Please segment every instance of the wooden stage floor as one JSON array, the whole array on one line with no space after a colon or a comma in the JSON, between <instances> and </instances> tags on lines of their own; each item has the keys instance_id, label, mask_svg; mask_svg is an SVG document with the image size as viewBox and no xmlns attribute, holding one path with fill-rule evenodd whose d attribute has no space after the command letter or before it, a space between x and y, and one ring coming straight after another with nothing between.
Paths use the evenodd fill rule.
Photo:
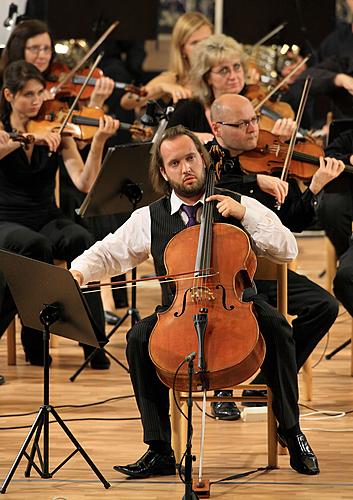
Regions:
<instances>
[{"instance_id":1,"label":"wooden stage floor","mask_svg":"<svg viewBox=\"0 0 353 500\"><path fill-rule=\"evenodd\" d=\"M7 499L66 500L118 498L148 500L183 498L184 488L178 477L154 478L143 480L130 480L112 470L113 465L133 462L146 451L141 436L141 428L128 374L115 363L108 371L100 372L89 369L83 372L73 384L68 379L82 361L82 350L71 341L60 339L59 347L51 351L53 358L51 373L51 402L98 467L111 484L111 488L106 490L79 454L71 460L50 480L42 480L34 471L29 479L24 478L25 459L20 465L6 492ZM300 475L289 467L288 455L279 457L280 469L252 474L247 478L211 485L211 498L233 499L247 495L248 500L259 499L287 499L292 493L298 499L336 500L353 498L353 412L340 417L323 415L304 416L311 411L301 406L301 425L319 459L321 474L313 477ZM18 366L8 367L6 359L6 340L0 342L0 372L6 376L6 384L0 387L0 480L4 479L29 429L23 428L10 430L5 428L31 425L35 415L11 417L5 415L37 411L42 401L42 369L26 365L21 345L18 340ZM214 481L230 475L266 466L266 422L224 422L207 419L204 475ZM325 348L329 351L351 336L351 318L341 310L326 347L326 339L316 350L313 357L313 399L310 403L300 400L319 411L351 412L353 408L353 380L350 376L350 346L329 361L321 359ZM303 273L323 285L325 280L317 277L325 268L325 246L323 237L299 239L300 254L298 271ZM73 450L70 443L57 425L50 425L50 456L52 469ZM142 315L150 313L159 296L159 288L155 287L138 291L138 306ZM121 360L125 360L125 327L114 335L109 348ZM195 433L193 452L199 457L200 411L194 407L194 421ZM110 398L117 398L100 405L78 408L69 406L93 403ZM152 272L151 265L147 264L140 270L143 274Z\"/></svg>"}]
</instances>

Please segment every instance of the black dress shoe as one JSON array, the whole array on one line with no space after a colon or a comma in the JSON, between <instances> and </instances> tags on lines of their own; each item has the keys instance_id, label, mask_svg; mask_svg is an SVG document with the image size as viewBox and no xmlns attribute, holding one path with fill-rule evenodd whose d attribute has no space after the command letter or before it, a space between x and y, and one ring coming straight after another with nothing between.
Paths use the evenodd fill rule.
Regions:
<instances>
[{"instance_id":1,"label":"black dress shoe","mask_svg":"<svg viewBox=\"0 0 353 500\"><path fill-rule=\"evenodd\" d=\"M25 351L25 360L34 366L44 366L44 355L43 353L39 351L40 352ZM48 362L49 366L51 366L52 360L52 358L49 354L48 358Z\"/></svg>"},{"instance_id":2,"label":"black dress shoe","mask_svg":"<svg viewBox=\"0 0 353 500\"><path fill-rule=\"evenodd\" d=\"M211 411L212 415L218 419L223 420L236 420L240 419L241 415L240 411L234 402L211 402ZM232 391L215 391L215 396L220 397L228 396L232 396Z\"/></svg>"},{"instance_id":3,"label":"black dress shoe","mask_svg":"<svg viewBox=\"0 0 353 500\"><path fill-rule=\"evenodd\" d=\"M94 369L100 370L109 369L110 365L110 361L109 359L102 348L96 350L94 356L91 358L90 363L91 368ZM94 347L82 344L82 346L84 350L84 356L86 360L95 349Z\"/></svg>"},{"instance_id":4,"label":"black dress shoe","mask_svg":"<svg viewBox=\"0 0 353 500\"><path fill-rule=\"evenodd\" d=\"M267 397L267 391L265 390L245 390L241 393L243 397L258 397L260 396ZM260 402L247 402L243 401L241 405L248 407L263 407L267 406L267 404L264 400L264 402L258 401Z\"/></svg>"},{"instance_id":5,"label":"black dress shoe","mask_svg":"<svg viewBox=\"0 0 353 500\"><path fill-rule=\"evenodd\" d=\"M110 311L104 311L105 322L110 325L115 325L121 318L112 312Z\"/></svg>"},{"instance_id":6,"label":"black dress shoe","mask_svg":"<svg viewBox=\"0 0 353 500\"><path fill-rule=\"evenodd\" d=\"M137 462L124 466L118 466L120 465L113 466L113 469L131 477L138 478L146 478L152 476L175 475L176 471L176 465L174 451L167 455L162 455L152 450L148 450Z\"/></svg>"},{"instance_id":7,"label":"black dress shoe","mask_svg":"<svg viewBox=\"0 0 353 500\"><path fill-rule=\"evenodd\" d=\"M0 375L0 385L4 384L5 382L5 377L2 375Z\"/></svg>"},{"instance_id":8,"label":"black dress shoe","mask_svg":"<svg viewBox=\"0 0 353 500\"><path fill-rule=\"evenodd\" d=\"M305 436L300 430L294 437L286 437L278 430L278 439L281 445L288 448L290 456L290 464L293 469L302 474L313 475L319 474L320 470L319 471L318 461Z\"/></svg>"}]
</instances>

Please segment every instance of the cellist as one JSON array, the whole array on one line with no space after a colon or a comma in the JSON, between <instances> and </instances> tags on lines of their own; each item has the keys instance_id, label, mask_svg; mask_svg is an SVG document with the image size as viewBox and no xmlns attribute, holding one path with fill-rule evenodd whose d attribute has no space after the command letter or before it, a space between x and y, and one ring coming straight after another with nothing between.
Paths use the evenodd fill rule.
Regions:
<instances>
[{"instance_id":1,"label":"cellist","mask_svg":"<svg viewBox=\"0 0 353 500\"><path fill-rule=\"evenodd\" d=\"M211 108L212 127L215 138L213 142L206 145L207 149L216 143L223 154L218 186L241 193L256 199L274 211L276 201L281 202L281 208L276 212L284 225L292 231L301 232L314 222L317 197L325 185L340 175L344 168L343 162L329 157L320 159L320 167L314 175L307 189L302 194L294 178L287 182L275 177L277 185L271 194L262 188L270 179L269 185L273 185L269 175L257 174L247 175L241 168L241 154L254 149L257 145L259 130L257 118L252 105L248 99L238 95L225 94L214 101ZM290 270L288 270L288 313L296 317L292 323L295 346L297 368L298 372L317 344L327 333L337 317L338 305L333 296L321 287L304 276ZM256 284L258 290L272 305L276 307L277 286L275 282L263 281ZM252 383L264 383L263 374L259 374ZM255 396L254 391L246 391L244 395ZM250 407L253 403L247 403ZM262 178L260 183L258 177Z\"/></svg>"},{"instance_id":2,"label":"cellist","mask_svg":"<svg viewBox=\"0 0 353 500\"><path fill-rule=\"evenodd\" d=\"M155 147L150 166L150 175L154 188L165 195L150 205L136 210L127 222L115 232L96 244L72 262L71 271L80 285L104 276L124 272L142 262L152 255L158 276L167 274L163 258L165 248L169 240L177 233L198 221L205 202L212 202L215 206L215 222L226 222L245 230L251 239L255 252L260 255L267 255L280 262L289 261L296 257L297 249L295 238L274 213L251 198L226 191L218 190L205 201L204 197L206 173L209 163L209 156L197 137L181 125L167 130ZM148 350L149 337L157 320L155 313L136 324L128 333L127 355L132 383L143 426L144 440L149 449L137 462L124 466L116 465L114 469L131 477L144 478L155 475L175 475L175 459L171 444L171 431L169 417L169 391L158 378ZM274 395L273 408L279 423L278 434L289 449L291 467L302 474L319 474L318 461L299 426L298 392L294 346L291 327L283 316L275 309L255 295L253 299L260 329L267 343L267 352L262 368L266 375ZM156 312L166 310L173 300L173 288L163 285L163 305L156 307Z\"/></svg>"}]
</instances>

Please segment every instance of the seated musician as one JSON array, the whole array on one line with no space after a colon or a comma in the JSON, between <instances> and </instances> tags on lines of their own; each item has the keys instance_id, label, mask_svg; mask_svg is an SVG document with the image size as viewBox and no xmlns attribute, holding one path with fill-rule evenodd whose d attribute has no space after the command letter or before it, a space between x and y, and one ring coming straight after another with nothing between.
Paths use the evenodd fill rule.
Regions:
<instances>
[{"instance_id":1,"label":"seated musician","mask_svg":"<svg viewBox=\"0 0 353 500\"><path fill-rule=\"evenodd\" d=\"M352 232L353 204L353 178L351 173L345 173L326 186L320 203L318 212L320 221L327 235L334 246L339 263L333 285L333 290L335 295L344 306L351 316L353 316L353 255ZM335 157L341 160L348 165L353 165L353 128L341 133L326 147L326 153Z\"/></svg>"},{"instance_id":2,"label":"seated musician","mask_svg":"<svg viewBox=\"0 0 353 500\"><path fill-rule=\"evenodd\" d=\"M240 95L225 94L214 101L211 108L212 129L216 139L205 146L209 149L213 145L219 145L222 155L218 186L238 192L256 199L269 208L277 213L283 224L293 231L300 232L313 223L315 212L316 198L325 185L338 176L343 170L343 163L333 158L320 158L320 166L311 180L308 188L302 194L295 179L291 179L287 182L274 176L261 174L246 174L241 167L241 154L254 149L257 144L259 132L258 120L253 107L248 99ZM292 322L296 361L298 372L319 342L329 330L338 315L338 306L332 295L308 278L288 269L288 313L296 318ZM256 282L257 290L272 306L276 307L277 295L277 287L275 282L265 280ZM260 373L252 383L265 383L264 373ZM244 395L255 395L253 391L245 391ZM280 203L280 211L275 209L276 201Z\"/></svg>"},{"instance_id":3,"label":"seated musician","mask_svg":"<svg viewBox=\"0 0 353 500\"><path fill-rule=\"evenodd\" d=\"M80 285L104 276L124 272L142 262L152 255L157 275L164 276L166 272L163 256L168 241L185 227L199 221L205 201L204 196L206 171L209 164L209 156L197 137L181 125L167 130L155 147L150 166L150 174L154 188L165 195L150 205L136 210L124 225L73 261L71 271ZM175 460L171 445L171 429L169 417L169 390L160 381L150 357L148 348L149 338L158 318L155 313L134 325L127 335L127 355L132 383L143 426L143 440L150 448L137 462L124 466L115 465L114 469L134 478L145 478L150 476L175 474ZM253 294L253 300L259 326L266 343L266 355L262 368L274 396L273 408L279 423L278 433L283 443L288 446L292 468L303 474L319 474L319 469L317 460L299 426L297 369L292 328L281 314L258 295ZM207 200L214 204L215 221L223 221L244 229L251 238L254 250L259 255L266 255L279 262L291 261L297 254L297 245L294 237L273 212L251 198L227 191L218 190ZM168 284L163 284L163 305L157 307L156 312L166 310L173 300L173 290Z\"/></svg>"},{"instance_id":4,"label":"seated musician","mask_svg":"<svg viewBox=\"0 0 353 500\"><path fill-rule=\"evenodd\" d=\"M224 94L228 93L246 95L247 90L246 79L247 68L244 53L240 44L230 36L221 35L213 35L198 43L191 56L190 81L192 92L192 98L179 100L169 121L169 127L181 124L195 132L203 142L212 139L212 134L210 114L210 108L214 100ZM273 122L273 133L285 136L289 134L294 121L290 118L283 118Z\"/></svg>"},{"instance_id":5,"label":"seated musician","mask_svg":"<svg viewBox=\"0 0 353 500\"><path fill-rule=\"evenodd\" d=\"M46 81L54 82L55 76L53 73L54 59L54 40L47 26L43 21L32 19L20 22L13 30L1 55L0 66L0 75L1 79L6 68L11 62L23 60L34 65L42 74ZM95 87L91 95L88 106L93 107L102 107L105 101L111 94L114 88L114 81L106 76L96 80ZM44 93L46 99L52 99L53 95L47 89Z\"/></svg>"},{"instance_id":6,"label":"seated musician","mask_svg":"<svg viewBox=\"0 0 353 500\"><path fill-rule=\"evenodd\" d=\"M93 242L93 238L87 230L66 218L55 203L55 179L60 155L71 178L79 190L87 192L93 183L100 169L104 145L107 139L115 133L120 123L107 116L100 120L99 128L93 139L89 154L84 164L72 137L64 137L50 130L33 130L34 143L21 148L21 143L12 139L9 134L16 131L28 138L28 128L30 121L35 119L43 102L45 85L44 78L35 66L24 61L16 61L7 67L4 74L4 82L0 104L0 248L45 262L52 263L54 258L70 262ZM43 365L42 337L36 330L22 328L22 341L26 355L32 365ZM3 298L0 313L0 335L5 330L16 311L7 288L0 293ZM90 294L96 296L88 299L92 312L102 331L105 325L102 305L99 294ZM90 366L97 368L109 368L109 361L101 350ZM89 345L84 347L86 357L92 350Z\"/></svg>"}]
</instances>

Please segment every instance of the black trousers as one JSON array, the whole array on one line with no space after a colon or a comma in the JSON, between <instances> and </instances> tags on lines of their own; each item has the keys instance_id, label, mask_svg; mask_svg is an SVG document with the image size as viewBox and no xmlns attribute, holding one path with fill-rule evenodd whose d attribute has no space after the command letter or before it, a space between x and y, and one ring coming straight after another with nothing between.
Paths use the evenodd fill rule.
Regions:
<instances>
[{"instance_id":1,"label":"black trousers","mask_svg":"<svg viewBox=\"0 0 353 500\"><path fill-rule=\"evenodd\" d=\"M86 229L65 218L56 218L43 226L40 230L36 231L20 224L9 222L0 222L0 248L53 265L53 259L65 260L70 262L93 244L93 238ZM0 279L0 336L2 335L17 311L9 290L2 275ZM86 295L86 299L98 327L104 332L105 325L103 308L100 293L91 293ZM22 338L25 349L34 350L41 347L41 337L37 336L36 330L24 327Z\"/></svg>"},{"instance_id":2,"label":"black trousers","mask_svg":"<svg viewBox=\"0 0 353 500\"><path fill-rule=\"evenodd\" d=\"M299 371L320 340L325 336L334 322L338 314L338 302L333 296L321 287L304 276L290 270L288 270L288 313L293 316L296 316L292 323L293 337L295 344L295 349L297 368ZM277 285L275 281L262 281L256 281L257 292L264 300L277 308ZM255 378L255 383L260 382Z\"/></svg>"},{"instance_id":3,"label":"black trousers","mask_svg":"<svg viewBox=\"0 0 353 500\"><path fill-rule=\"evenodd\" d=\"M346 252L340 257L339 262L338 268L334 279L333 286L333 290L335 295L353 318L353 241L350 246Z\"/></svg>"},{"instance_id":4,"label":"black trousers","mask_svg":"<svg viewBox=\"0 0 353 500\"><path fill-rule=\"evenodd\" d=\"M353 204L353 179L351 175L342 175L332 181L326 186L318 207L318 214L321 224L330 240L334 246L338 257L341 257L348 249L350 244L352 232Z\"/></svg>"},{"instance_id":5,"label":"black trousers","mask_svg":"<svg viewBox=\"0 0 353 500\"><path fill-rule=\"evenodd\" d=\"M297 366L295 359L295 345L291 327L283 316L260 296L255 296L253 299L260 329L266 342L266 354L264 362L261 368L265 375L267 381L273 392L273 409L281 428L288 429L297 424L299 419L298 404ZM137 404L141 415L145 444L157 440L171 443L171 430L169 416L169 389L159 380L154 366L150 358L148 348L149 338L157 319L156 312L134 325L127 335L127 355L130 371L130 375Z\"/></svg>"}]
</instances>

